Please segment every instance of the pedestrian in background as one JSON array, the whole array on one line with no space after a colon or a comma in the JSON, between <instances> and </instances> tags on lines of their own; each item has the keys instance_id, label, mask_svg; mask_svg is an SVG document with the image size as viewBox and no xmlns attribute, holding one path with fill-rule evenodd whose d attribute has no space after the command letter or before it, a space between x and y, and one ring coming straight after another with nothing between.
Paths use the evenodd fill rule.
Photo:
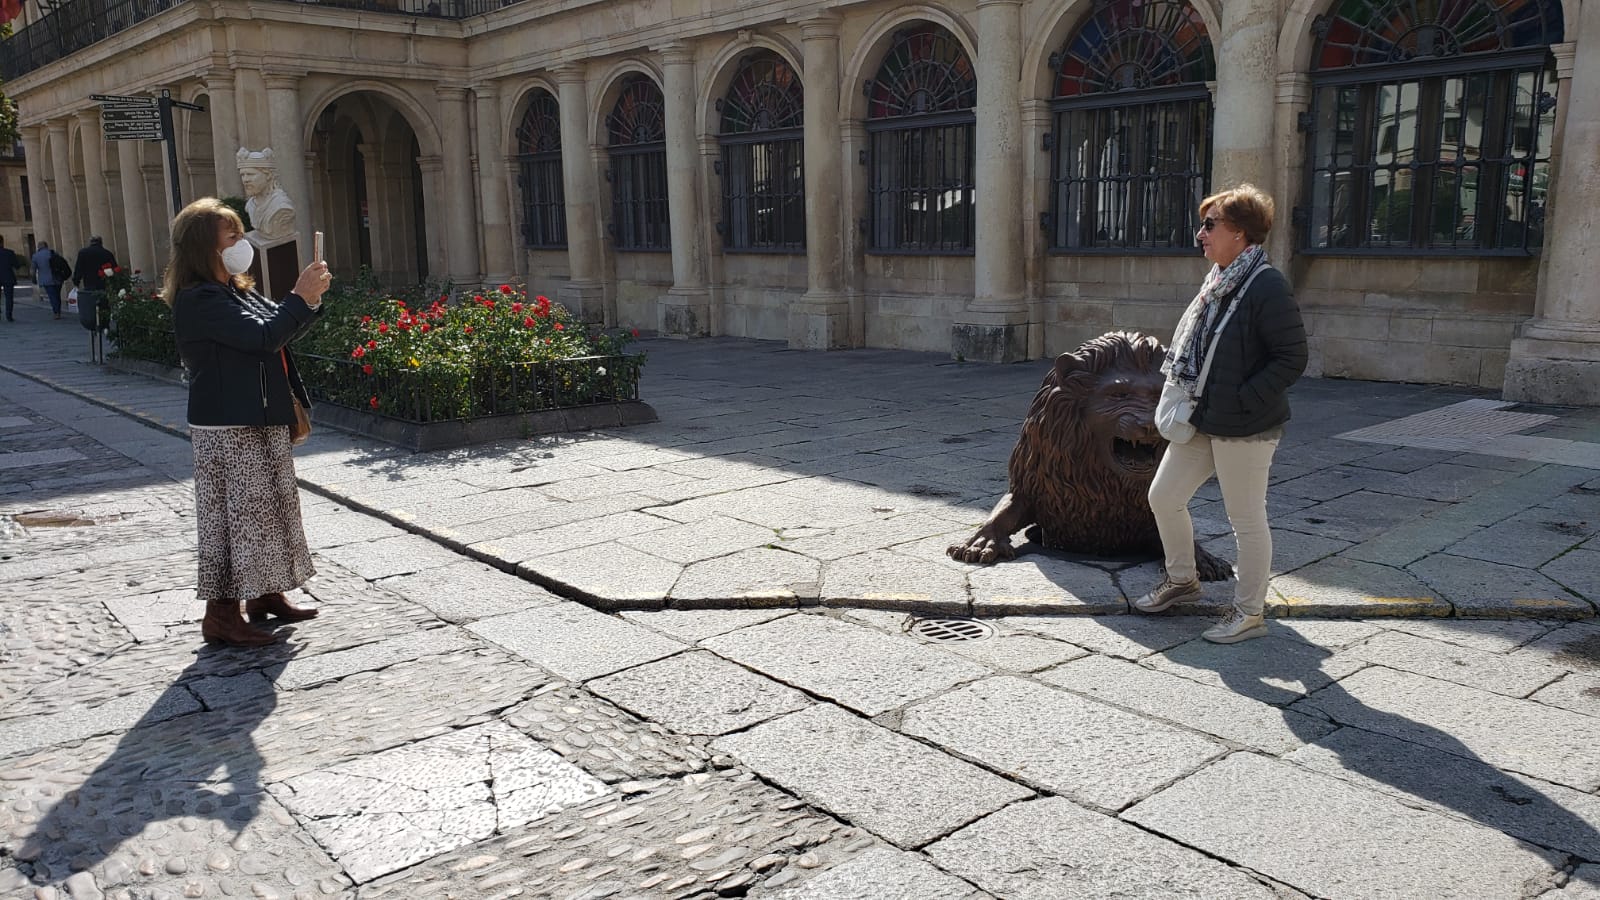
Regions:
<instances>
[{"instance_id":1,"label":"pedestrian in background","mask_svg":"<svg viewBox=\"0 0 1600 900\"><path fill-rule=\"evenodd\" d=\"M1198 489L1215 473L1237 542L1235 602L1226 620L1204 631L1202 637L1216 643L1234 643L1265 635L1264 604L1271 570L1272 540L1265 505L1271 463L1290 413L1286 392L1306 368L1308 356L1305 330L1287 278L1269 264L1262 246L1273 224L1274 204L1270 196L1248 184L1207 197L1200 206L1201 226L1195 238L1214 265L1181 320L1162 370L1200 398L1189 421L1195 432L1187 442L1168 444L1147 495L1164 548L1166 575L1160 585L1134 602L1135 609L1148 613L1162 612L1176 601L1201 596L1194 553L1194 534L1188 504ZM1203 360L1213 356L1208 373Z\"/></svg>"},{"instance_id":2,"label":"pedestrian in background","mask_svg":"<svg viewBox=\"0 0 1600 900\"><path fill-rule=\"evenodd\" d=\"M88 245L79 251L73 267L73 277L78 287L78 303L80 322L87 329L92 331L106 328L109 324L109 301L105 294L106 286L105 281L107 270L118 269L118 263L113 253L104 247L100 236L92 236Z\"/></svg>"},{"instance_id":3,"label":"pedestrian in background","mask_svg":"<svg viewBox=\"0 0 1600 900\"><path fill-rule=\"evenodd\" d=\"M72 273L69 265L63 257L52 249L48 243L41 241L31 260L34 273L35 284L44 291L49 301L55 319L61 319L61 288L65 281L69 279Z\"/></svg>"},{"instance_id":4,"label":"pedestrian in background","mask_svg":"<svg viewBox=\"0 0 1600 900\"><path fill-rule=\"evenodd\" d=\"M253 623L273 616L290 622L311 619L318 611L294 606L284 596L315 574L303 529L291 449L291 427L297 423L296 403L308 409L311 402L285 347L314 321L331 278L325 262L316 260L301 272L293 290L279 304L259 294L246 274L255 255L238 214L215 198L204 198L187 205L172 222L171 254L162 297L171 306L175 333L189 382L188 415L194 459L194 484L199 545L198 596L206 605L201 636L208 642L254 647L274 642L272 635L251 627L241 616L241 601Z\"/></svg>"},{"instance_id":5,"label":"pedestrian in background","mask_svg":"<svg viewBox=\"0 0 1600 900\"><path fill-rule=\"evenodd\" d=\"M15 289L17 282L17 270L22 264L21 258L13 251L5 247L4 238L0 236L0 295L3 295L4 315L7 322L14 321L13 313Z\"/></svg>"}]
</instances>

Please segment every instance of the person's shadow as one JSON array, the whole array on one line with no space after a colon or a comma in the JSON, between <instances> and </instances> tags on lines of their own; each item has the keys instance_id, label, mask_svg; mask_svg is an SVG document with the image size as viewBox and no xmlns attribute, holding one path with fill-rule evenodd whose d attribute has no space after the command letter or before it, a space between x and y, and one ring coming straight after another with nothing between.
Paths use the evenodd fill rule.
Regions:
<instances>
[{"instance_id":1,"label":"person's shadow","mask_svg":"<svg viewBox=\"0 0 1600 900\"><path fill-rule=\"evenodd\" d=\"M1195 640L1164 651L1167 658L1185 666L1212 671L1235 693L1276 705L1290 730L1304 745L1286 757L1322 773L1352 775L1384 793L1401 792L1515 838L1589 862L1600 860L1600 831L1542 791L1486 762L1455 736L1430 725L1367 705L1322 666L1333 654L1332 650L1288 636L1276 625L1270 637L1226 646ZM1317 764L1317 753L1331 753L1338 759ZM1128 616L1102 619L1127 624ZM1286 653L1285 641L1302 645ZM1584 877L1590 884L1600 884L1600 878Z\"/></svg>"},{"instance_id":2,"label":"person's shadow","mask_svg":"<svg viewBox=\"0 0 1600 900\"><path fill-rule=\"evenodd\" d=\"M23 876L38 885L60 885L77 872L91 872L104 890L126 883L152 861L118 854L123 845L140 835L165 851L160 854L167 876L207 867L207 853L226 849L230 841L256 820L261 811L263 761L252 734L277 706L276 678L301 647L285 642L256 651L206 646L87 777L61 797L21 838L20 846L0 836L0 859L8 855ZM195 706L197 699L205 709L173 718L170 711Z\"/></svg>"}]
</instances>

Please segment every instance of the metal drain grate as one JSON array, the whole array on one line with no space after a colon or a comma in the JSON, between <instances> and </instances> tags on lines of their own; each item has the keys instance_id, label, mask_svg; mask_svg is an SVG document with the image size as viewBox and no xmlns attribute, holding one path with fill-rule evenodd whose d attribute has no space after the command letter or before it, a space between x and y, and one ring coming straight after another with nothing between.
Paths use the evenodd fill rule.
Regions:
<instances>
[{"instance_id":1,"label":"metal drain grate","mask_svg":"<svg viewBox=\"0 0 1600 900\"><path fill-rule=\"evenodd\" d=\"M907 630L914 635L928 641L946 643L973 641L991 638L995 633L993 627L985 623L971 619L953 618L913 619Z\"/></svg>"}]
</instances>

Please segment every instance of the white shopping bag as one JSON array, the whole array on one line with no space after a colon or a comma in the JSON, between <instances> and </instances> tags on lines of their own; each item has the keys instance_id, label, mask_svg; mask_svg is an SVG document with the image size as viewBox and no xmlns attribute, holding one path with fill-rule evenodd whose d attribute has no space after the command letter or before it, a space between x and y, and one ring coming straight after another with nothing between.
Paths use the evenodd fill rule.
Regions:
<instances>
[{"instance_id":1,"label":"white shopping bag","mask_svg":"<svg viewBox=\"0 0 1600 900\"><path fill-rule=\"evenodd\" d=\"M66 309L69 312L76 313L78 310L78 289L75 287L69 291L67 296Z\"/></svg>"}]
</instances>

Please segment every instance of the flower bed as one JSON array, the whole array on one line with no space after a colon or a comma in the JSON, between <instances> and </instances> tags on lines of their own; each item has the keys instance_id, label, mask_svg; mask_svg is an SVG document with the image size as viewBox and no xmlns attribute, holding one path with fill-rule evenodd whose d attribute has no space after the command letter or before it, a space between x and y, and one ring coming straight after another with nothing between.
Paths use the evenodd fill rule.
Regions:
<instances>
[{"instance_id":1,"label":"flower bed","mask_svg":"<svg viewBox=\"0 0 1600 900\"><path fill-rule=\"evenodd\" d=\"M322 316L293 346L300 373L318 407L315 419L421 450L530 434L656 421L653 412L637 398L644 355L624 352L637 332L606 333L588 329L563 307L509 285L453 299L448 293L395 297L360 279L352 286L325 296ZM169 311L150 288L129 284L109 291L112 298L112 336L119 356L166 365L178 364Z\"/></svg>"}]
</instances>

